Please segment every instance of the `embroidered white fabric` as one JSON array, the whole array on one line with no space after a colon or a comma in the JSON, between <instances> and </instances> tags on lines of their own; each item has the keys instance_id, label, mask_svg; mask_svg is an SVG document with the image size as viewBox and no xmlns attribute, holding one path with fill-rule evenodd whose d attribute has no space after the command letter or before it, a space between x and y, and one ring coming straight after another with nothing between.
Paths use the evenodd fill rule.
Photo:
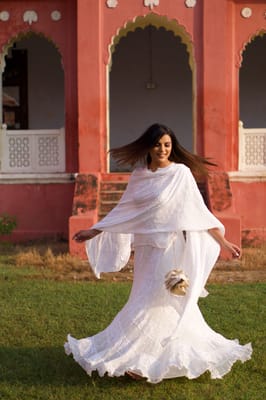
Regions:
<instances>
[{"instance_id":1,"label":"embroidered white fabric","mask_svg":"<svg viewBox=\"0 0 266 400\"><path fill-rule=\"evenodd\" d=\"M133 245L134 249L134 279L130 295L126 304L106 329L94 336L78 340L69 335L65 347L66 354L73 354L74 358L89 375L96 369L101 377L106 373L110 376L120 376L130 371L147 378L148 382L157 383L164 379L185 376L192 379L209 370L212 378L220 378L229 371L236 360L247 361L251 356L252 348L250 343L243 346L236 340L229 340L212 330L205 321L197 304L199 296L206 296L205 284L219 254L220 246L206 230L217 226L224 233L224 227L206 207L190 170L182 164L171 163L168 167L152 172L146 168L138 168L133 172L126 191L118 205L101 221L93 227L104 232L86 243L87 254L91 265L97 277L103 272L119 271L127 262ZM183 297L172 296L166 289L164 283L165 274L174 268L182 269L188 277L190 284L187 295ZM186 231L186 240L182 232Z\"/></svg>"}]
</instances>

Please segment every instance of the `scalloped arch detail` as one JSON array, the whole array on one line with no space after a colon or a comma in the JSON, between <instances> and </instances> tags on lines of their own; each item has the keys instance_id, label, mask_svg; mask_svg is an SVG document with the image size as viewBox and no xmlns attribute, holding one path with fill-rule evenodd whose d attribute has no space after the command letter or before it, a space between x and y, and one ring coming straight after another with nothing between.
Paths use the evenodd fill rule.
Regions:
<instances>
[{"instance_id":1,"label":"scalloped arch detail","mask_svg":"<svg viewBox=\"0 0 266 400\"><path fill-rule=\"evenodd\" d=\"M10 38L2 47L2 51L0 54L0 72L4 72L5 66L5 56L7 56L9 50L13 45L14 43L23 39L27 39L29 37L33 36L37 36L46 40L52 44L56 49L61 59L62 69L63 67L63 61L62 63L63 58L58 45L51 38L47 36L42 32L30 31L26 31L28 32L20 32Z\"/></svg>"},{"instance_id":2,"label":"scalloped arch detail","mask_svg":"<svg viewBox=\"0 0 266 400\"><path fill-rule=\"evenodd\" d=\"M170 19L166 16L158 15L154 13L150 13L144 16L137 16L132 20L125 23L123 27L118 29L116 33L112 38L111 42L108 48L109 52L109 68L111 71L112 63L112 56L118 43L120 42L121 38L126 37L129 32L134 32L136 29L141 28L143 29L150 25L154 26L158 29L163 28L171 32L176 36L180 37L182 43L186 45L186 47L189 57L189 64L192 71L194 67L194 55L193 44L190 36L183 25L180 25L176 19Z\"/></svg>"},{"instance_id":3,"label":"scalloped arch detail","mask_svg":"<svg viewBox=\"0 0 266 400\"><path fill-rule=\"evenodd\" d=\"M253 33L248 37L246 42L243 43L237 55L236 67L241 68L243 60L243 55L247 48L249 44L251 44L253 40L260 36L262 37L262 36L266 35L266 31L265 29L261 29Z\"/></svg>"}]
</instances>

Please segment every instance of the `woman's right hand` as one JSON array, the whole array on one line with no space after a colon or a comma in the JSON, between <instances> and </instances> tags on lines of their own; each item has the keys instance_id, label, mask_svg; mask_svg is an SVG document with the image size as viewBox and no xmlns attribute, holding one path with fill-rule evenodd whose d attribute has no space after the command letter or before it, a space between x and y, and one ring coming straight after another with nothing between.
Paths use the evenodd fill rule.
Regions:
<instances>
[{"instance_id":1,"label":"woman's right hand","mask_svg":"<svg viewBox=\"0 0 266 400\"><path fill-rule=\"evenodd\" d=\"M81 230L74 234L73 238L72 239L79 243L81 243L87 240L89 240L93 238L97 235L101 233L101 231L96 229L91 229L87 230Z\"/></svg>"}]
</instances>

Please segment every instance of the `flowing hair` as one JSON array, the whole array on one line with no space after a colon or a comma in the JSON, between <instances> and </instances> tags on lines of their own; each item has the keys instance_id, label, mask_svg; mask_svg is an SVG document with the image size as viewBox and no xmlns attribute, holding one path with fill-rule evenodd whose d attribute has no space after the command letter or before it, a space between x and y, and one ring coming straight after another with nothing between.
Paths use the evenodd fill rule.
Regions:
<instances>
[{"instance_id":1,"label":"flowing hair","mask_svg":"<svg viewBox=\"0 0 266 400\"><path fill-rule=\"evenodd\" d=\"M197 155L190 152L181 146L176 137L173 131L164 125L157 123L155 123L148 128L139 138L132 142L121 147L111 149L110 153L114 160L120 165L128 165L133 166L140 162L145 163L148 167L152 161L149 152L151 148L155 146L164 135L169 135L172 142L172 149L168 160L177 163L182 163L189 167L191 171L197 180L208 175L209 166L216 166L216 164L203 157Z\"/></svg>"}]
</instances>

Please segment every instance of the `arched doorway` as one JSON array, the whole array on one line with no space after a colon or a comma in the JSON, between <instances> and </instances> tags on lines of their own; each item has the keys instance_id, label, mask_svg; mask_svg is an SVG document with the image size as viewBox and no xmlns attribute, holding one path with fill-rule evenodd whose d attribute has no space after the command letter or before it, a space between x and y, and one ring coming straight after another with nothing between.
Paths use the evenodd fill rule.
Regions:
<instances>
[{"instance_id":1,"label":"arched doorway","mask_svg":"<svg viewBox=\"0 0 266 400\"><path fill-rule=\"evenodd\" d=\"M242 55L242 64L240 70L239 86L240 88L240 119L246 127L257 128L266 127L266 47L266 34L254 37L252 41L248 43Z\"/></svg>"},{"instance_id":2,"label":"arched doorway","mask_svg":"<svg viewBox=\"0 0 266 400\"><path fill-rule=\"evenodd\" d=\"M261 35L255 36L247 45L242 55L242 63L239 75L239 106L240 114L239 137L239 170L253 172L255 176L259 171L266 171L266 79L266 35L262 31Z\"/></svg>"},{"instance_id":3,"label":"arched doorway","mask_svg":"<svg viewBox=\"0 0 266 400\"><path fill-rule=\"evenodd\" d=\"M8 44L4 52L6 56L2 73L2 121L4 128L4 136L2 154L2 172L30 173L43 172L65 172L65 142L64 127L65 123L64 98L64 73L62 67L60 54L52 42L41 35L30 33L20 36Z\"/></svg>"},{"instance_id":4,"label":"arched doorway","mask_svg":"<svg viewBox=\"0 0 266 400\"><path fill-rule=\"evenodd\" d=\"M141 23L147 22L142 26L138 26L137 21L134 28L120 34L119 40L114 49L109 77L109 147L115 147L120 146L134 140L150 125L155 122L166 124L174 130L181 144L189 150L194 150L194 125L193 121L195 109L193 91L194 86L193 81L191 47L188 43L188 35L180 31L174 31L168 27L168 31L162 25L162 20L157 20L154 16L149 19L142 18ZM115 173L122 170L110 159L110 170Z\"/></svg>"}]
</instances>

